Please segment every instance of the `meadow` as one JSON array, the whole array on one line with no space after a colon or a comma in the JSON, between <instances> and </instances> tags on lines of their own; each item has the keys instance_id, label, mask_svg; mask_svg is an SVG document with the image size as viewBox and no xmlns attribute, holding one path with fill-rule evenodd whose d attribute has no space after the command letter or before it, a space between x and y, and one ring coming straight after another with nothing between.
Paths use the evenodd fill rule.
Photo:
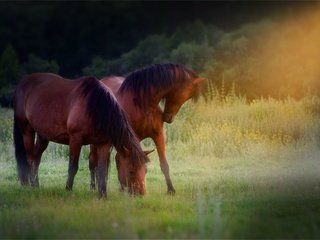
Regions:
<instances>
[{"instance_id":1,"label":"meadow","mask_svg":"<svg viewBox=\"0 0 320 240\"><path fill-rule=\"evenodd\" d=\"M167 195L165 181L160 169L156 152L150 155L151 161L148 165L147 182L147 195L143 197L132 197L125 193L120 192L114 160L112 161L108 181L108 199L99 201L96 192L89 190L88 147L83 148L78 172L73 192L65 192L64 187L67 176L68 156L68 147L51 143L44 154L39 170L40 188L21 187L18 181L12 139L12 109L0 109L0 238L245 238L320 238L320 99L309 95L299 101L288 98L284 100L262 99L247 103L244 99L231 96L221 99L205 103L202 99L195 104L189 102L185 104L172 124L166 125L167 153L173 182L177 192L174 196ZM154 148L153 143L146 139L143 143L145 150Z\"/></svg>"}]
</instances>

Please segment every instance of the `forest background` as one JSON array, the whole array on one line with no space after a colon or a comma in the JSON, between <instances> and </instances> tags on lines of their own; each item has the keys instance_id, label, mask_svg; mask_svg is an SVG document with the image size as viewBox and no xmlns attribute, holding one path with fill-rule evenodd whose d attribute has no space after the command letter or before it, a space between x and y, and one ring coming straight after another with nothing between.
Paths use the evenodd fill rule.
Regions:
<instances>
[{"instance_id":1,"label":"forest background","mask_svg":"<svg viewBox=\"0 0 320 240\"><path fill-rule=\"evenodd\" d=\"M125 75L136 69L149 64L164 62L175 62L183 64L209 79L206 90L207 98L214 98L221 87L245 96L249 99L257 98L261 96L279 98L290 96L300 98L310 91L316 94L320 91L319 70L320 37L319 2L264 1L250 2L243 1L219 2L204 1L124 2L74 1L66 2L0 2L0 106L11 106L11 98L14 87L23 75L34 72L54 72L68 78L77 78L84 75L93 75L100 78L109 75Z\"/></svg>"}]
</instances>

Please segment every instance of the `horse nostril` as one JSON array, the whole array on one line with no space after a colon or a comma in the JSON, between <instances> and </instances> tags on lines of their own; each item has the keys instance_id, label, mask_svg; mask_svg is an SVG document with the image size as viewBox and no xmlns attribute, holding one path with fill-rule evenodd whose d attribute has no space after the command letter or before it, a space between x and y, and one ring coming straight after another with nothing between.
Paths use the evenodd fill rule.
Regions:
<instances>
[{"instance_id":1,"label":"horse nostril","mask_svg":"<svg viewBox=\"0 0 320 240\"><path fill-rule=\"evenodd\" d=\"M171 123L172 123L174 118L172 114L166 113L165 114L164 112L163 117L164 122Z\"/></svg>"}]
</instances>

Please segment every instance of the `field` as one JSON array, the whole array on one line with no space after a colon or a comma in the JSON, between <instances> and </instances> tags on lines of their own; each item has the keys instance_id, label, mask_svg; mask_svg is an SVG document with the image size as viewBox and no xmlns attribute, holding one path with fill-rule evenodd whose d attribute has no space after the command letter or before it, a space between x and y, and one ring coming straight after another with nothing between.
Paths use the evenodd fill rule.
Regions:
<instances>
[{"instance_id":1,"label":"field","mask_svg":"<svg viewBox=\"0 0 320 240\"><path fill-rule=\"evenodd\" d=\"M64 188L67 175L68 157L67 147L51 143L44 154L39 172L40 189L22 188L18 181L12 143L12 110L0 109L0 238L320 238L320 98L309 96L297 101L289 98L282 101L267 99L257 100L249 104L242 99L229 97L223 101L214 101L207 103L201 100L197 104L187 103L179 113L174 123L166 126L167 150L173 182L177 192L175 196L167 196L165 181L160 169L156 153L151 153L151 161L148 165L147 184L147 195L142 198L129 196L119 191L115 165L112 160L108 183L108 200L98 200L96 193L89 190L88 147L83 148L78 172L73 192L66 192ZM150 140L145 140L143 148L150 149L154 147Z\"/></svg>"}]
</instances>

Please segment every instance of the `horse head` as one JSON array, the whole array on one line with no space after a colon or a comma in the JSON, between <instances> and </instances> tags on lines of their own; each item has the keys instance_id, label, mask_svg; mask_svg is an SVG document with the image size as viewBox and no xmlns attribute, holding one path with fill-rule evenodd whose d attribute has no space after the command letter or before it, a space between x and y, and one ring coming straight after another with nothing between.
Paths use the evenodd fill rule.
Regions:
<instances>
[{"instance_id":1,"label":"horse head","mask_svg":"<svg viewBox=\"0 0 320 240\"><path fill-rule=\"evenodd\" d=\"M131 157L128 151L121 152L116 154L116 162L118 173L118 178L121 186L121 190L128 188L129 193L135 195L146 195L145 176L147 172L147 166L146 164L149 160L147 156L150 153L154 151L154 150L151 151L144 151L147 161L138 161L135 165L130 159Z\"/></svg>"},{"instance_id":2,"label":"horse head","mask_svg":"<svg viewBox=\"0 0 320 240\"><path fill-rule=\"evenodd\" d=\"M202 78L199 78L195 72L179 64L169 63L165 63L161 64L154 64L134 71L127 76L119 89L119 93L122 94L127 91L133 93L136 105L145 110L153 104L158 105L160 100L166 100L163 117L163 121L170 123L173 121L174 117L184 102L191 98L196 99L200 96L201 83L206 79Z\"/></svg>"},{"instance_id":3,"label":"horse head","mask_svg":"<svg viewBox=\"0 0 320 240\"><path fill-rule=\"evenodd\" d=\"M197 100L200 94L200 92L202 84L206 79L204 78L200 78L196 77L198 78L192 78L188 81L184 81L179 84L170 91L165 97L165 103L163 115L163 121L168 123L172 123L174 119L175 116L181 107L187 100L192 99Z\"/></svg>"}]
</instances>

